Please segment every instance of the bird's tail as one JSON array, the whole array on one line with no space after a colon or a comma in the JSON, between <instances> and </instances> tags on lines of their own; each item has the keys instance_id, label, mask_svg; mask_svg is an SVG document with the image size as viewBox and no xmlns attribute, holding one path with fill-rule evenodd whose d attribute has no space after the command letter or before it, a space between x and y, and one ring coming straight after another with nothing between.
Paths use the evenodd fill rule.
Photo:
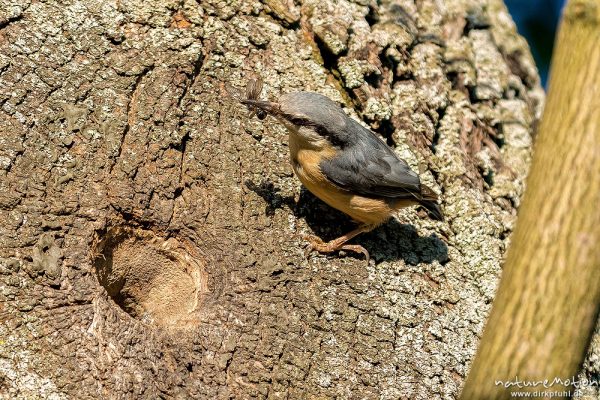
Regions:
<instances>
[{"instance_id":1,"label":"bird's tail","mask_svg":"<svg viewBox=\"0 0 600 400\"><path fill-rule=\"evenodd\" d=\"M441 221L444 221L444 217L441 208L437 203L436 201L427 200L423 200L418 203L425 208L426 208L429 214L433 219Z\"/></svg>"},{"instance_id":2,"label":"bird's tail","mask_svg":"<svg viewBox=\"0 0 600 400\"><path fill-rule=\"evenodd\" d=\"M433 190L427 186L422 184L421 187L421 199L419 200L419 204L426 208L432 218L436 220L443 221L444 217L441 208L437 202L438 198L437 194Z\"/></svg>"}]
</instances>

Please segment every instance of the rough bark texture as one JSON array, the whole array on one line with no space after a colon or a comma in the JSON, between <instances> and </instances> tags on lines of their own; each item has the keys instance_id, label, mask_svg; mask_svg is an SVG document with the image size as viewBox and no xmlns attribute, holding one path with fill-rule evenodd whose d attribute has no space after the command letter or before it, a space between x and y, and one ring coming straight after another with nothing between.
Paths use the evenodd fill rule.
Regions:
<instances>
[{"instance_id":1,"label":"rough bark texture","mask_svg":"<svg viewBox=\"0 0 600 400\"><path fill-rule=\"evenodd\" d=\"M514 382L516 377L528 383L550 381L548 393L572 393L575 388L568 384L579 372L596 324L600 305L600 101L598 94L600 63L600 8L597 0L571 0L566 8L553 59L550 89L535 148L535 156L527 183L527 189L497 295L479 348L461 398L468 399L510 399L511 392L538 391L547 389L540 384L529 387L496 385L495 381Z\"/></svg>"},{"instance_id":2,"label":"rough bark texture","mask_svg":"<svg viewBox=\"0 0 600 400\"><path fill-rule=\"evenodd\" d=\"M317 398L410 399L455 398L464 379L493 296L528 165L533 128L540 113L542 94L529 52L500 0L412 1L281 1L54 1L0 0L0 357L0 393L3 398ZM258 73L266 81L265 99L293 90L315 90L343 103L348 111L372 127L440 193L447 218L445 224L429 220L421 210L405 209L395 220L357 239L374 257L369 265L352 255L304 255L302 234L316 233L327 240L349 229L352 223L302 190L289 165L285 130L272 120L248 120L246 111L222 94L224 82L239 87Z\"/></svg>"}]
</instances>

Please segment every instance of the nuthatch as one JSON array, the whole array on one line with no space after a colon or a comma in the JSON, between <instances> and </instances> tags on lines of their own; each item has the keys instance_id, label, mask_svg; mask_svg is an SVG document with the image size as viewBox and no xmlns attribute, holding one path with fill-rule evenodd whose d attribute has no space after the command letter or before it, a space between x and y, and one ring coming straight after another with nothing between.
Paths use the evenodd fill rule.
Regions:
<instances>
[{"instance_id":1,"label":"nuthatch","mask_svg":"<svg viewBox=\"0 0 600 400\"><path fill-rule=\"evenodd\" d=\"M324 202L348 215L360 224L358 228L328 243L313 237L309 239L314 250L327 253L339 250L348 250L364 254L368 260L369 254L362 246L345 243L361 233L370 231L389 219L397 209L414 205L421 205L427 209L431 217L437 220L444 220L441 209L437 202L438 197L434 191L420 182L419 176L380 139L372 132L344 113L340 106L325 96L310 92L296 92L282 95L277 103L253 99L242 99L241 102L250 108L263 110L280 121L288 129L290 154L293 170L305 187Z\"/></svg>"}]
</instances>

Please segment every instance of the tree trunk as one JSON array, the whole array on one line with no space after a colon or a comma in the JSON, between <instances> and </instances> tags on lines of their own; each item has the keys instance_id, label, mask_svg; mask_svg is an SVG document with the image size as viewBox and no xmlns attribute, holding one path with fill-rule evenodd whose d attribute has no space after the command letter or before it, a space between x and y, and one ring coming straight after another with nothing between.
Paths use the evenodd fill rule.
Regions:
<instances>
[{"instance_id":1,"label":"tree trunk","mask_svg":"<svg viewBox=\"0 0 600 400\"><path fill-rule=\"evenodd\" d=\"M527 181L527 189L497 295L483 338L461 398L468 399L509 399L514 391L542 391L547 389L541 383L525 389L515 382L517 377L521 384L548 381L548 392L572 393L572 382L581 367L596 324L600 305L600 171L600 98L596 90L600 85L600 54L597 47L600 42L600 12L598 1L571 0L566 8L553 59L551 80L548 100L540 127L532 169Z\"/></svg>"},{"instance_id":2,"label":"tree trunk","mask_svg":"<svg viewBox=\"0 0 600 400\"><path fill-rule=\"evenodd\" d=\"M494 294L504 250L513 227L529 159L532 131L540 113L543 94L528 50L500 0L478 1L263 1L43 1L15 0L0 8L0 244L0 393L3 398L327 398L406 399L455 398L459 393ZM353 227L348 218L330 209L301 188L289 165L286 132L273 120L248 119L247 111L226 96L225 84L240 88L259 74L266 81L262 99L297 90L317 91L337 100L380 135L441 195L447 222L431 221L422 209L405 209L393 221L355 240L372 254L371 264L352 254L305 255L303 235L316 233L326 241Z\"/></svg>"}]
</instances>

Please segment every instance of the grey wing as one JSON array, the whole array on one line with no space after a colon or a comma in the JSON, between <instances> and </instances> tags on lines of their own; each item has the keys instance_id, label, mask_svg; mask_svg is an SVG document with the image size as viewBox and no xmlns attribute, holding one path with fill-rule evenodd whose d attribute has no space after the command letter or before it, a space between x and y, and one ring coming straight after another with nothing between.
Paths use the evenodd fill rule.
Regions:
<instances>
[{"instance_id":1,"label":"grey wing","mask_svg":"<svg viewBox=\"0 0 600 400\"><path fill-rule=\"evenodd\" d=\"M410 169L407 163L396 156L391 149L370 132L367 133L374 136L363 136L356 143L340 152L338 156L321 162L320 166L323 173L328 179L343 189L370 197L409 198L421 199L421 185L418 175Z\"/></svg>"}]
</instances>

